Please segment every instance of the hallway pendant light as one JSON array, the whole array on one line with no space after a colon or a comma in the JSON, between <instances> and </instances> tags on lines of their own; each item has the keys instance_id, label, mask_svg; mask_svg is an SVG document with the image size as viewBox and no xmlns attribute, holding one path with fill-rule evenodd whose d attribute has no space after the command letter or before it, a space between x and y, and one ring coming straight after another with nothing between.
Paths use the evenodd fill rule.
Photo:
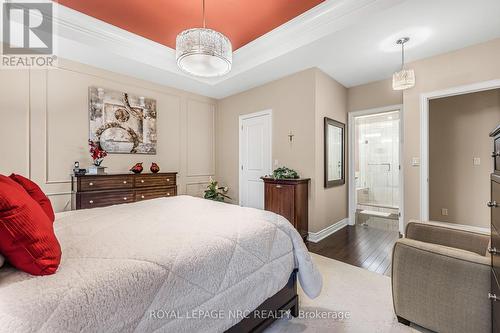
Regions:
<instances>
[{"instance_id":1,"label":"hallway pendant light","mask_svg":"<svg viewBox=\"0 0 500 333\"><path fill-rule=\"evenodd\" d=\"M183 31L177 35L176 42L176 58L178 67L183 71L194 76L205 77L212 77L221 76L228 73L231 69L232 63L232 46L230 40L223 34L214 30L206 28L205 17L205 0L203 0L203 28L194 28Z\"/></svg>"},{"instance_id":2,"label":"hallway pendant light","mask_svg":"<svg viewBox=\"0 0 500 333\"><path fill-rule=\"evenodd\" d=\"M410 39L409 37L405 37L400 39L395 43L401 45L402 53L402 65L401 70L393 74L393 90L403 90L411 88L415 86L415 74L413 69L405 69L404 46Z\"/></svg>"}]
</instances>

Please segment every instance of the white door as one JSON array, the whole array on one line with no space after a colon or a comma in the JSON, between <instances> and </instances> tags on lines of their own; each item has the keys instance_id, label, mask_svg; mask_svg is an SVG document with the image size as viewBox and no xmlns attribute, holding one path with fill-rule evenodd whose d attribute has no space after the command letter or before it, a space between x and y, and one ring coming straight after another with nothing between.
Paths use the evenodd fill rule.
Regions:
<instances>
[{"instance_id":1,"label":"white door","mask_svg":"<svg viewBox=\"0 0 500 333\"><path fill-rule=\"evenodd\" d=\"M271 154L272 136L271 132L272 128L272 117L271 110L248 115L240 116L240 135L239 137L240 157L239 202L241 206L251 207L260 209L264 209L264 185L260 177L271 174L272 170Z\"/></svg>"}]
</instances>

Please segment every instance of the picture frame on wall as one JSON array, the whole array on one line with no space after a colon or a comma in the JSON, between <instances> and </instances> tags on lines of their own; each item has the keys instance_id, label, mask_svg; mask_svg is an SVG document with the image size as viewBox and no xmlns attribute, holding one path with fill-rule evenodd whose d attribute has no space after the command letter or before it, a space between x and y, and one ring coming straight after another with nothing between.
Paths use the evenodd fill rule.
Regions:
<instances>
[{"instance_id":1,"label":"picture frame on wall","mask_svg":"<svg viewBox=\"0 0 500 333\"><path fill-rule=\"evenodd\" d=\"M95 142L99 142L101 147L109 153L114 154L146 154L155 155L157 151L157 127L156 123L157 115L157 103L155 99L145 97L98 87L89 87L89 139Z\"/></svg>"}]
</instances>

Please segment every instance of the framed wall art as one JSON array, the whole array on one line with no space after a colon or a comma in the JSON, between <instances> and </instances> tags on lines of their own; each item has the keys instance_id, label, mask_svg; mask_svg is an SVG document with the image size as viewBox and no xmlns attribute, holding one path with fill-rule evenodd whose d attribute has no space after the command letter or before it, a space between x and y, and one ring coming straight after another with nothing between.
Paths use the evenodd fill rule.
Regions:
<instances>
[{"instance_id":1,"label":"framed wall art","mask_svg":"<svg viewBox=\"0 0 500 333\"><path fill-rule=\"evenodd\" d=\"M90 140L100 143L101 147L109 153L150 154L156 154L157 136L156 117L157 119L157 104L155 99L147 98L130 94L97 87L89 87L89 100Z\"/></svg>"}]
</instances>

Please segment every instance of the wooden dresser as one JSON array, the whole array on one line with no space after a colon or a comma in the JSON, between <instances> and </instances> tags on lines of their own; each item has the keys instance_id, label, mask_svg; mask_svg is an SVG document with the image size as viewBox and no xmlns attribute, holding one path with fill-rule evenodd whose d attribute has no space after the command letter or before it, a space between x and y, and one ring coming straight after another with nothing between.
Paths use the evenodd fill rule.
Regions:
<instances>
[{"instance_id":1,"label":"wooden dresser","mask_svg":"<svg viewBox=\"0 0 500 333\"><path fill-rule=\"evenodd\" d=\"M494 138L494 149L492 155L494 162L494 171L491 175L491 201L487 203L491 210L491 247L489 251L491 254L491 263L492 267L491 276L491 292L489 296L492 301L492 332L500 332L500 124L494 131L490 133L490 136Z\"/></svg>"},{"instance_id":2,"label":"wooden dresser","mask_svg":"<svg viewBox=\"0 0 500 333\"><path fill-rule=\"evenodd\" d=\"M280 180L269 178L262 178L264 182L265 210L271 211L283 216L292 223L305 241L308 235L308 185L310 178L304 179Z\"/></svg>"},{"instance_id":3,"label":"wooden dresser","mask_svg":"<svg viewBox=\"0 0 500 333\"><path fill-rule=\"evenodd\" d=\"M72 177L72 191L73 195L72 206L73 209L84 209L100 207L151 199L161 197L175 196L177 194L176 177L176 172L171 173L143 174L135 174L131 173L121 174L87 175Z\"/></svg>"}]
</instances>

